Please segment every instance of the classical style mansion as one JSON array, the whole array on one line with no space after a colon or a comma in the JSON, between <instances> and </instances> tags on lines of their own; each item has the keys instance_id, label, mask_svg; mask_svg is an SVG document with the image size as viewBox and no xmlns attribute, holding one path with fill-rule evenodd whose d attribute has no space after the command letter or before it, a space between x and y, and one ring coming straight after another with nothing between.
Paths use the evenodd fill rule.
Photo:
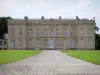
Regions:
<instances>
[{"instance_id":1,"label":"classical style mansion","mask_svg":"<svg viewBox=\"0 0 100 75\"><path fill-rule=\"evenodd\" d=\"M54 18L48 19L44 18L44 16L41 17L41 19L29 19L27 16L23 18L25 19L12 19L8 20L8 36L6 42L6 44L5 42L1 40L0 43L1 46L0 47L4 49L31 49L29 50L38 49L56 49L60 50L65 49L95 49L95 27L96 23L95 22L95 18L94 18L90 20L85 18L83 19L79 19L77 15L76 18L77 19L62 19L61 16L57 19L52 19ZM4 46L5 43L6 46Z\"/></svg>"}]
</instances>

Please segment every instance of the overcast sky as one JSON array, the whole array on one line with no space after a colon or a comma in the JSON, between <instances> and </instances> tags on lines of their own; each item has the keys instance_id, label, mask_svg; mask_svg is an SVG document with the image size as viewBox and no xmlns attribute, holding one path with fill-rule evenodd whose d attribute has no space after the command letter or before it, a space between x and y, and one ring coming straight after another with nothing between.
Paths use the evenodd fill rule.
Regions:
<instances>
[{"instance_id":1,"label":"overcast sky","mask_svg":"<svg viewBox=\"0 0 100 75\"><path fill-rule=\"evenodd\" d=\"M30 18L41 18L41 16L44 16L46 18L59 18L57 17L62 16L62 18L76 18L74 17L79 16L79 18L84 18L93 19L94 16L96 20L96 22L98 27L100 27L100 0L0 0L0 16L11 16L13 18L23 18L24 16L28 16ZM99 32L100 34L100 31Z\"/></svg>"}]
</instances>

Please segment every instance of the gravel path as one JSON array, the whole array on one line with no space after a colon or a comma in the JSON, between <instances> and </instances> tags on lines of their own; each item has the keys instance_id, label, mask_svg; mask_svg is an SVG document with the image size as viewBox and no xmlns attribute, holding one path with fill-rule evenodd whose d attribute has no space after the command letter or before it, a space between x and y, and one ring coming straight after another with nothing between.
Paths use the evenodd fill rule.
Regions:
<instances>
[{"instance_id":1,"label":"gravel path","mask_svg":"<svg viewBox=\"0 0 100 75\"><path fill-rule=\"evenodd\" d=\"M44 50L41 54L27 58L23 60L16 62L3 65L0 65L0 75L100 75L100 65L95 65L91 63L86 62L72 57L66 55L57 50Z\"/></svg>"}]
</instances>

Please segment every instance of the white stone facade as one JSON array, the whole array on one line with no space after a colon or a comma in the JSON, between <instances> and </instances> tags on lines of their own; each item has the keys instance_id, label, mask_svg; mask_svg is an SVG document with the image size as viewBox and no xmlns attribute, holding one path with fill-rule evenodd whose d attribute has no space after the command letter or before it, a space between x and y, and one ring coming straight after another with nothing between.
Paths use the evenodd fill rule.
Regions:
<instances>
[{"instance_id":1,"label":"white stone facade","mask_svg":"<svg viewBox=\"0 0 100 75\"><path fill-rule=\"evenodd\" d=\"M95 49L95 20L81 19L80 20L76 18L76 19L45 19L44 18L40 19L30 19L26 18L24 19L17 19L9 20L8 23L8 49Z\"/></svg>"}]
</instances>

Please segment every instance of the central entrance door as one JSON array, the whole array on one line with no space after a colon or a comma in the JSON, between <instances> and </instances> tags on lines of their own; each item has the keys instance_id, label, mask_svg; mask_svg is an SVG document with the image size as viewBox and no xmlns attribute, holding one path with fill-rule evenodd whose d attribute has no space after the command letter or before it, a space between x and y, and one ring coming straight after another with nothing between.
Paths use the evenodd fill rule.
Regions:
<instances>
[{"instance_id":1,"label":"central entrance door","mask_svg":"<svg viewBox=\"0 0 100 75\"><path fill-rule=\"evenodd\" d=\"M48 43L49 47L50 48L54 48L54 40L53 39L49 39Z\"/></svg>"}]
</instances>

